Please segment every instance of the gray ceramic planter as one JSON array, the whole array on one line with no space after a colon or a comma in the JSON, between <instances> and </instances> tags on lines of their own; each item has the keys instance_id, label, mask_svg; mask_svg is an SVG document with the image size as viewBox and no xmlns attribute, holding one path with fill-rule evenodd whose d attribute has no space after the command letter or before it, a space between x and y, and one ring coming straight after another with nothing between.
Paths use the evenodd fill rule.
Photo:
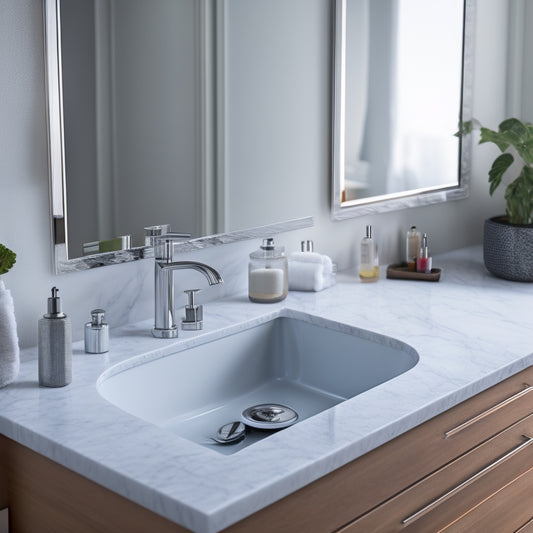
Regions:
<instances>
[{"instance_id":1,"label":"gray ceramic planter","mask_svg":"<svg viewBox=\"0 0 533 533\"><path fill-rule=\"evenodd\" d=\"M484 241L483 248L485 265L489 272L498 277L513 281L533 281L533 225L516 225L508 223L503 215L485 220L484 231Z\"/></svg>"}]
</instances>

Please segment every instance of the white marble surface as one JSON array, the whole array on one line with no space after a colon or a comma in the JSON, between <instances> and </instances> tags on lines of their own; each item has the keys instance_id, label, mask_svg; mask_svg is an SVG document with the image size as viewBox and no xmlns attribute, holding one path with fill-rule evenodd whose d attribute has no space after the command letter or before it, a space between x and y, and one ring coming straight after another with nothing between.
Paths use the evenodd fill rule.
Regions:
<instances>
[{"instance_id":1,"label":"white marble surface","mask_svg":"<svg viewBox=\"0 0 533 533\"><path fill-rule=\"evenodd\" d=\"M444 268L440 283L399 281L382 279L376 284L361 284L353 273L339 273L337 286L319 293L290 293L286 300L277 304L251 304L244 293L205 304L203 332L183 332L178 340L151 339L151 320L111 331L110 353L101 356L84 354L82 342L74 345L73 384L61 389L38 388L36 349L23 351L20 375L15 383L0 391L0 432L100 484L198 533L216 532L271 503L533 363L533 340L530 333L533 322L533 284L512 283L492 277L483 268L481 247L461 250L434 258L434 266ZM301 311L322 318L396 338L412 346L420 356L419 364L405 374L227 457L127 414L105 401L97 392L96 383L103 371L136 355L135 361L154 358L279 315L297 316Z\"/></svg>"}]
</instances>

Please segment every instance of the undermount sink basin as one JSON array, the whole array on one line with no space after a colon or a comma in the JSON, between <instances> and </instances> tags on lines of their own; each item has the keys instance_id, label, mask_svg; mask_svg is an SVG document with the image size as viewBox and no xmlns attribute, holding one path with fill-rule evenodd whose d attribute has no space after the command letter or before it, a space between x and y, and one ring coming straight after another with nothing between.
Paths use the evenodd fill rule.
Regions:
<instances>
[{"instance_id":1,"label":"undermount sink basin","mask_svg":"<svg viewBox=\"0 0 533 533\"><path fill-rule=\"evenodd\" d=\"M248 429L245 439L236 444L220 445L212 440L219 428L233 421L240 421L243 410L258 404L273 403L285 405L297 412L299 422L402 374L416 365L419 357L414 349L400 341L323 320L320 326L312 322L312 317L300 318L279 317L235 333L134 366L122 365L109 369L100 378L97 385L99 393L108 401L127 412L188 439L226 454L232 454L272 433L258 429Z\"/></svg>"}]
</instances>

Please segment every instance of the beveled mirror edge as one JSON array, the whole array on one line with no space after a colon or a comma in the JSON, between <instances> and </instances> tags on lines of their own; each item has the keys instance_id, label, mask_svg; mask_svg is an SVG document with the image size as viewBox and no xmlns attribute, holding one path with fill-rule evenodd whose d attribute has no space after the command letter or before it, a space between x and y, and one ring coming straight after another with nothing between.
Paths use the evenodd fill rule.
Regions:
<instances>
[{"instance_id":1,"label":"beveled mirror edge","mask_svg":"<svg viewBox=\"0 0 533 533\"><path fill-rule=\"evenodd\" d=\"M344 70L346 30L345 25L346 0L334 0L333 90L332 115L332 160L331 219L338 221L358 217L400 210L467 198L470 191L472 138L463 138L459 140L460 165L458 170L460 178L459 186L437 190L428 190L420 189L394 195L388 195L367 200L363 199L357 205L343 206L340 201L341 195L340 185L342 173L344 172L344 142L345 76ZM464 0L463 55L461 109L461 121L472 117L475 22L476 0Z\"/></svg>"},{"instance_id":2,"label":"beveled mirror edge","mask_svg":"<svg viewBox=\"0 0 533 533\"><path fill-rule=\"evenodd\" d=\"M234 243L252 239L269 237L282 233L312 227L314 223L313 217L309 216L247 229L201 237L181 242L177 242L173 244L174 253L184 253L221 245ZM73 259L67 260L64 244L55 244L55 273L59 274L83 271L99 267L135 261L153 257L153 247L147 246L105 253L101 253Z\"/></svg>"}]
</instances>

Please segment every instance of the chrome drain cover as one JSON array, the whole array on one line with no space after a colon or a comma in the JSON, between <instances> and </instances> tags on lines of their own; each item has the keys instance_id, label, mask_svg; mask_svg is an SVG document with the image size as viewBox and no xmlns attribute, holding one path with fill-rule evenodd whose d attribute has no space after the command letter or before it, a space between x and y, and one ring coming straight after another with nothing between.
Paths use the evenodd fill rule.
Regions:
<instances>
[{"instance_id":1,"label":"chrome drain cover","mask_svg":"<svg viewBox=\"0 0 533 533\"><path fill-rule=\"evenodd\" d=\"M218 431L216 437L213 437L213 440L220 444L230 444L238 442L244 438L246 429L245 425L242 422L236 421L223 425Z\"/></svg>"},{"instance_id":2,"label":"chrome drain cover","mask_svg":"<svg viewBox=\"0 0 533 533\"><path fill-rule=\"evenodd\" d=\"M298 420L298 414L291 408L283 405L273 404L260 404L248 408L242 412L242 418L245 424L255 428L264 429L278 429L290 426Z\"/></svg>"}]
</instances>

